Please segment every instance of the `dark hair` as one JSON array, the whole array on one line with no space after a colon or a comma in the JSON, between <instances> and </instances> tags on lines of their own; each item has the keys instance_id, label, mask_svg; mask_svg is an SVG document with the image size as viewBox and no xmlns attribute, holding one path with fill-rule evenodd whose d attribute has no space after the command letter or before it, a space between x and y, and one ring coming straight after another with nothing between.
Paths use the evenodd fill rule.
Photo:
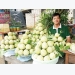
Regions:
<instances>
[{"instance_id":1,"label":"dark hair","mask_svg":"<svg viewBox=\"0 0 75 75\"><path fill-rule=\"evenodd\" d=\"M53 18L53 17L58 16L59 16L60 19L60 14L58 13L54 13L52 16L52 20Z\"/></svg>"}]
</instances>

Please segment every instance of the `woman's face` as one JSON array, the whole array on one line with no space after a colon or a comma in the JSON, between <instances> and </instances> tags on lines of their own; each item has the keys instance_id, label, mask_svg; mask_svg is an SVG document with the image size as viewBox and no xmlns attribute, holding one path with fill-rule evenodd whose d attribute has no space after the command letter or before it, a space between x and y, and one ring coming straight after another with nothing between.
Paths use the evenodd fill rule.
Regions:
<instances>
[{"instance_id":1,"label":"woman's face","mask_svg":"<svg viewBox=\"0 0 75 75\"><path fill-rule=\"evenodd\" d=\"M58 16L54 16L53 18L53 22L55 25L60 24L60 17Z\"/></svg>"}]
</instances>

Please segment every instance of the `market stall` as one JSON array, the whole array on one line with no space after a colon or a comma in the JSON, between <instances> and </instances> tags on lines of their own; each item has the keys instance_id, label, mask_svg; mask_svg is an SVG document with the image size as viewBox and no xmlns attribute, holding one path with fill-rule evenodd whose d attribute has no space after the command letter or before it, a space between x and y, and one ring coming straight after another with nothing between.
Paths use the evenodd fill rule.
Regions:
<instances>
[{"instance_id":1,"label":"market stall","mask_svg":"<svg viewBox=\"0 0 75 75\"><path fill-rule=\"evenodd\" d=\"M46 28L45 30L43 26L41 23L38 23L37 25L31 33L29 30L26 30L22 37L19 39L17 35L16 37L17 33L13 32L9 32L7 36L5 36L3 40L1 42L1 48L3 51L3 55L5 60L10 62L12 59L11 56L15 55L13 56L16 57L17 60L13 60L16 62L18 60L22 62L27 62L31 60L33 60L33 62L37 62L38 61L37 65L38 64L41 64L42 61L42 64L55 64L59 61L60 64L59 56L60 57L62 56L61 53L60 49L63 50L66 50L70 44L66 44L66 42L62 40L64 39L58 35L60 34L57 34L56 32L55 36L50 35L48 36ZM38 31L42 30L41 32L37 32L38 29ZM39 28L39 29L36 28L40 27ZM32 63L35 64L37 63ZM58 41L56 40L58 39ZM59 49L57 48L61 48ZM57 41L57 44L56 42ZM58 43L59 42L61 43ZM59 46L56 46L57 45ZM10 58L10 61L9 60Z\"/></svg>"},{"instance_id":2,"label":"market stall","mask_svg":"<svg viewBox=\"0 0 75 75\"><path fill-rule=\"evenodd\" d=\"M11 25L10 29L11 30L6 33L2 33L5 34L2 39L1 41L0 48L0 55L1 53L4 59L6 65L8 62L12 64L62 64L75 63L75 61L71 60L70 61L71 57L75 56L75 43L71 42L73 43L67 43L65 39L62 37L61 37L59 33L55 33L55 35L52 35L49 31L49 26L52 26L53 23L48 19L51 19L51 13L48 13L47 11L43 14L45 14L45 17L42 13L42 16L40 11L39 9L39 11L40 13L36 14L31 14L33 13L27 14L26 13L27 19L26 17L26 22L27 28L23 30L24 29L20 30L22 29L16 30L19 28L17 27L11 27L17 25L20 29L21 24L16 22L17 21L11 20L10 26ZM64 59L63 53L65 53L65 57ZM32 28L30 30L28 27L28 26ZM40 17L38 16L41 16L40 22L39 19ZM66 24L65 20L64 23ZM65 16L64 18L66 18ZM30 20L31 18L31 22ZM39 18L36 18L37 17ZM62 20L63 22L63 19Z\"/></svg>"}]
</instances>

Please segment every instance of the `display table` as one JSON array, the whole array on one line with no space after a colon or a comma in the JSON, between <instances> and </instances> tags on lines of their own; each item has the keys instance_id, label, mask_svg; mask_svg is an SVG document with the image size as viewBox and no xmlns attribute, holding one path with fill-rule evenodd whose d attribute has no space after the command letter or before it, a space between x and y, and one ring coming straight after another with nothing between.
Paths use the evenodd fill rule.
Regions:
<instances>
[{"instance_id":1,"label":"display table","mask_svg":"<svg viewBox=\"0 0 75 75\"><path fill-rule=\"evenodd\" d=\"M28 61L26 62L22 62L18 60L17 59L15 56L11 56L9 57L3 57L4 59L4 63L7 64L8 64L8 62L12 64L32 64L33 62L33 60ZM57 64L64 64L64 58L59 58L59 60Z\"/></svg>"},{"instance_id":2,"label":"display table","mask_svg":"<svg viewBox=\"0 0 75 75\"><path fill-rule=\"evenodd\" d=\"M67 50L66 50L62 52L66 53L65 54L65 64L70 64L68 63L75 64L75 54L72 53Z\"/></svg>"}]
</instances>

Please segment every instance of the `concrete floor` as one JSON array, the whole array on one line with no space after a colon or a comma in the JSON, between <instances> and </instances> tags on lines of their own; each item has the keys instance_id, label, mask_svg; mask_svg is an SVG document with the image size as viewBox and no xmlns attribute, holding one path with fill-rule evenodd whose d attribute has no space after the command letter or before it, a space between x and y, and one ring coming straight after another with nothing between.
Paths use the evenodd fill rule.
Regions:
<instances>
[{"instance_id":1,"label":"concrete floor","mask_svg":"<svg viewBox=\"0 0 75 75\"><path fill-rule=\"evenodd\" d=\"M59 58L59 60L57 64L64 64L64 58ZM0 64L5 64L3 58L0 58ZM14 63L13 61L16 60L14 59L12 60L12 64L18 64L19 63L22 63L18 61L14 61L18 63ZM8 64L11 64L11 63L10 63L11 62L9 58L6 59L8 61L8 59L9 59L10 62L8 62ZM30 63L31 64L32 61L30 61L28 63ZM23 63L22 64L23 64ZM25 63L26 64L26 63Z\"/></svg>"},{"instance_id":2,"label":"concrete floor","mask_svg":"<svg viewBox=\"0 0 75 75\"><path fill-rule=\"evenodd\" d=\"M4 64L4 62L3 58L0 58L0 64Z\"/></svg>"}]
</instances>

